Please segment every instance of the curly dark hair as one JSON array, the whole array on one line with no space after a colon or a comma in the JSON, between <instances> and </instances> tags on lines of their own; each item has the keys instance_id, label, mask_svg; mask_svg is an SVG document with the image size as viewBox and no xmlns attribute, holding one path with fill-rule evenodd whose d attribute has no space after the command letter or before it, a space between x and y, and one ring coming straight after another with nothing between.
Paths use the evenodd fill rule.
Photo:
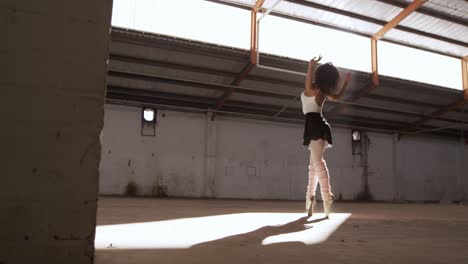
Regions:
<instances>
[{"instance_id":1,"label":"curly dark hair","mask_svg":"<svg viewBox=\"0 0 468 264\"><path fill-rule=\"evenodd\" d=\"M340 75L336 67L330 62L323 64L318 67L315 73L315 83L318 87L321 92L326 95L330 95L335 93L336 87L340 78Z\"/></svg>"}]
</instances>

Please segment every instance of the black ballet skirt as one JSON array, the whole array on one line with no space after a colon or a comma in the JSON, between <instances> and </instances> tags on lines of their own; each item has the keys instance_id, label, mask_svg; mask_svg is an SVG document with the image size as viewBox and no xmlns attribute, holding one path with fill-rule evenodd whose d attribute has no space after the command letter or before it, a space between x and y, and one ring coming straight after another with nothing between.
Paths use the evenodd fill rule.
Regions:
<instances>
[{"instance_id":1,"label":"black ballet skirt","mask_svg":"<svg viewBox=\"0 0 468 264\"><path fill-rule=\"evenodd\" d=\"M311 140L315 140L322 139L328 142L326 147L328 148L332 147L332 139L331 128L321 113L314 112L310 112L305 115L305 123L303 141L303 145L308 146Z\"/></svg>"}]
</instances>

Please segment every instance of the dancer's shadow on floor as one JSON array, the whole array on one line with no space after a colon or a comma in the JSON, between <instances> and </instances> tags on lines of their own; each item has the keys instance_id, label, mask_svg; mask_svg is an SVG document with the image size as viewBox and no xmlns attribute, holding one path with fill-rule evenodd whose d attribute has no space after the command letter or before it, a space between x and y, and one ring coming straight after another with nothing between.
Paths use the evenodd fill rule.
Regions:
<instances>
[{"instance_id":1,"label":"dancer's shadow on floor","mask_svg":"<svg viewBox=\"0 0 468 264\"><path fill-rule=\"evenodd\" d=\"M250 232L226 237L220 239L198 244L192 247L193 248L201 247L220 246L240 246L257 245L261 245L262 241L270 236L281 235L303 231L314 227L312 226L307 226L307 224L312 224L320 222L329 219L326 217L320 218L308 221L309 217L305 216L300 218L296 220L282 225L274 226L265 226ZM225 227L229 229L229 226Z\"/></svg>"}]
</instances>

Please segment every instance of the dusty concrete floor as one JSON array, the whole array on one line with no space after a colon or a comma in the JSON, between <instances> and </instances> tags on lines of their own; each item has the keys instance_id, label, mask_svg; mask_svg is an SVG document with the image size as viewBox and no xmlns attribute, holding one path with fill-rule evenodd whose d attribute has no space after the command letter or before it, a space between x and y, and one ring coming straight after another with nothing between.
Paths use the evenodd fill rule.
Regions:
<instances>
[{"instance_id":1,"label":"dusty concrete floor","mask_svg":"<svg viewBox=\"0 0 468 264\"><path fill-rule=\"evenodd\" d=\"M156 248L136 249L126 249L113 245L106 248L96 250L96 263L201 263L205 264L218 263L408 263L468 263L468 205L350 203L336 203L331 219L311 221L301 215L303 207L302 202L276 201L160 199L100 198L98 213L98 228L131 223L173 223L175 219L198 219L196 223L203 222L206 216L233 215L247 216L256 215L244 213L281 213L274 215L290 217L283 225L265 225L247 232L236 233L194 245L187 248L172 248L166 245L160 245ZM322 243L308 245L301 242L286 242L267 245L261 245L265 238L282 234L298 234L307 235L309 231L304 228L305 224L318 234L323 226L338 218L341 212L352 214ZM227 223L225 229L229 231L231 227L251 224L248 218L232 223ZM199 224L190 225L190 222L181 222L187 230L204 230ZM136 239L147 239L145 232L150 230L144 230ZM213 223L213 229L219 228L216 218L209 223ZM196 233L190 232L188 240L193 239ZM168 230L169 234L176 234L177 230ZM102 231L96 234L102 238ZM321 212L321 205L317 210Z\"/></svg>"}]
</instances>

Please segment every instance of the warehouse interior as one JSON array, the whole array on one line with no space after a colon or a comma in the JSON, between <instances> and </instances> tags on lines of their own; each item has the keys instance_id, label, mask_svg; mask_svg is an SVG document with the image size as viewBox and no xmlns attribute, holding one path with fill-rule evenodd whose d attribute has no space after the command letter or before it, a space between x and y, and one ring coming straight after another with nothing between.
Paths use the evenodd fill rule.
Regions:
<instances>
[{"instance_id":1,"label":"warehouse interior","mask_svg":"<svg viewBox=\"0 0 468 264\"><path fill-rule=\"evenodd\" d=\"M3 151L6 184L2 196L0 264L21 263L301 263L317 261L328 263L462 263L468 262L468 209L468 2L461 0L372 0L350 1L312 0L193 0L191 4L241 12L248 28L244 28L247 48L137 28L125 27L114 22L123 2L138 4L136 0L77 1L41 2L23 0L0 2L0 27L6 36L0 44L1 86L5 92L2 114L6 147ZM325 154L336 202L329 218L325 219L319 197L318 211L310 218L304 212L309 150L301 144L304 122L300 96L303 90L308 59L287 54L276 54L267 50L265 30L269 19L363 38L368 46L364 69L337 65L342 73L350 73L352 77L342 101L325 101L323 113L332 128L334 144ZM416 64L415 73L425 67L434 69L425 76L454 73L456 85L415 80L383 73L385 64ZM422 61L401 61L397 54L384 59L385 44L417 51ZM453 61L454 69L422 62L431 55ZM189 2L158 0L153 6L167 4L175 13ZM166 24L181 23L190 29L190 17L176 15ZM358 53L357 48L343 41L339 44L344 53ZM205 15L191 9L195 20ZM288 33L273 30L277 36Z\"/></svg>"}]
</instances>

